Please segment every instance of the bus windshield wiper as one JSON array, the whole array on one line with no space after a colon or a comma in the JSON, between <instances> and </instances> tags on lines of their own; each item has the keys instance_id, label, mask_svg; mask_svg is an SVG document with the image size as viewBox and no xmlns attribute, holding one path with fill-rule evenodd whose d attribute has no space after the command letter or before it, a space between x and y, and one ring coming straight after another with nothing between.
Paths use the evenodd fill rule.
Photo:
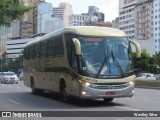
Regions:
<instances>
[{"instance_id":1,"label":"bus windshield wiper","mask_svg":"<svg viewBox=\"0 0 160 120\"><path fill-rule=\"evenodd\" d=\"M106 65L108 63L107 58L106 52L104 50L105 57L103 61L97 74L96 73L96 78L98 78L106 62Z\"/></svg>"},{"instance_id":2,"label":"bus windshield wiper","mask_svg":"<svg viewBox=\"0 0 160 120\"><path fill-rule=\"evenodd\" d=\"M120 64L114 54L112 48L111 50L111 54L113 59L113 63L114 63L116 67L118 67L119 72L122 74L122 77L125 77L125 75L120 65Z\"/></svg>"}]
</instances>

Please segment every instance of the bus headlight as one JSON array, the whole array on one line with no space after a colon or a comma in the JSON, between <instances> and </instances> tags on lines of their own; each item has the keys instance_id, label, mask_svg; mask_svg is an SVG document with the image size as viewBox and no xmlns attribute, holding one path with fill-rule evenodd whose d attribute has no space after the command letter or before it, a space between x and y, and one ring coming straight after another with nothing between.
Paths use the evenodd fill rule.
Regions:
<instances>
[{"instance_id":1,"label":"bus headlight","mask_svg":"<svg viewBox=\"0 0 160 120\"><path fill-rule=\"evenodd\" d=\"M129 85L133 85L134 83L134 81L130 81L129 84Z\"/></svg>"},{"instance_id":2,"label":"bus headlight","mask_svg":"<svg viewBox=\"0 0 160 120\"><path fill-rule=\"evenodd\" d=\"M85 80L79 80L79 84L80 83L86 86L86 87L90 87L92 84L92 83L84 81Z\"/></svg>"}]
</instances>

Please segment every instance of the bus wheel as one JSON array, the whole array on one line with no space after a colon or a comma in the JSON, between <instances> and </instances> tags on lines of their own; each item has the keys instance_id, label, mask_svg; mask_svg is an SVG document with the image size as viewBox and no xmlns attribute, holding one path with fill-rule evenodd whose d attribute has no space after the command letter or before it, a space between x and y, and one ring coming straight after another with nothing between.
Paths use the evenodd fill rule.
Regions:
<instances>
[{"instance_id":1,"label":"bus wheel","mask_svg":"<svg viewBox=\"0 0 160 120\"><path fill-rule=\"evenodd\" d=\"M104 102L112 102L114 98L103 98Z\"/></svg>"},{"instance_id":2,"label":"bus wheel","mask_svg":"<svg viewBox=\"0 0 160 120\"><path fill-rule=\"evenodd\" d=\"M68 102L69 100L69 98L66 90L66 86L64 82L62 84L61 82L60 88L60 92L61 100L65 102Z\"/></svg>"}]
</instances>

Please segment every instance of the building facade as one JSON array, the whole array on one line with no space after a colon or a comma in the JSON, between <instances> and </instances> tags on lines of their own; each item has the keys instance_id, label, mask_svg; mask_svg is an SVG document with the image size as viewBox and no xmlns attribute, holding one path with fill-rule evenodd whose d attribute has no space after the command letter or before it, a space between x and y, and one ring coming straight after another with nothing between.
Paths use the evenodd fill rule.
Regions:
<instances>
[{"instance_id":1,"label":"building facade","mask_svg":"<svg viewBox=\"0 0 160 120\"><path fill-rule=\"evenodd\" d=\"M127 35L129 39L134 39L135 37L135 10L136 0L118 0L120 1L119 8L119 26L120 30L123 30Z\"/></svg>"},{"instance_id":2,"label":"building facade","mask_svg":"<svg viewBox=\"0 0 160 120\"><path fill-rule=\"evenodd\" d=\"M69 16L69 26L84 26L86 21L89 21L90 16L89 18L89 16L85 14L80 14L82 15L78 14L71 14L73 15Z\"/></svg>"},{"instance_id":3,"label":"building facade","mask_svg":"<svg viewBox=\"0 0 160 120\"><path fill-rule=\"evenodd\" d=\"M135 26L136 30L135 28L135 37L136 39L145 40L150 39L152 38L153 40L153 0L138 0L135 7L135 17L136 15L135 24L136 22Z\"/></svg>"},{"instance_id":4,"label":"building facade","mask_svg":"<svg viewBox=\"0 0 160 120\"><path fill-rule=\"evenodd\" d=\"M112 27L118 29L119 29L119 17L116 18L116 19L112 21Z\"/></svg>"},{"instance_id":5,"label":"building facade","mask_svg":"<svg viewBox=\"0 0 160 120\"><path fill-rule=\"evenodd\" d=\"M6 45L7 58L12 58L13 59L20 56L21 54L22 56L22 52L25 45L27 43L34 40L36 38L28 38L24 39L18 38L9 38L11 39L7 39L6 44Z\"/></svg>"},{"instance_id":6,"label":"building facade","mask_svg":"<svg viewBox=\"0 0 160 120\"><path fill-rule=\"evenodd\" d=\"M69 16L71 16L73 14L72 5L68 3L63 2L65 3L61 3L60 2L59 7L54 7L53 10L53 15L55 18L59 18L63 21L63 25L64 27L69 26Z\"/></svg>"},{"instance_id":7,"label":"building facade","mask_svg":"<svg viewBox=\"0 0 160 120\"><path fill-rule=\"evenodd\" d=\"M0 26L0 58L3 52L4 53L6 49L6 42L7 38L12 37L12 32L11 27L7 26Z\"/></svg>"},{"instance_id":8,"label":"building facade","mask_svg":"<svg viewBox=\"0 0 160 120\"><path fill-rule=\"evenodd\" d=\"M119 0L119 28L124 31L127 35L129 39L133 39L139 43L142 49L148 50L146 51L151 55L155 54L155 42L153 38L153 4L153 0Z\"/></svg>"},{"instance_id":9,"label":"building facade","mask_svg":"<svg viewBox=\"0 0 160 120\"><path fill-rule=\"evenodd\" d=\"M154 19L153 17L154 21L153 23L154 25L154 29L153 27L154 31L154 36L155 46L155 50L157 53L160 52L160 0L154 0L154 5L153 3L154 7Z\"/></svg>"},{"instance_id":10,"label":"building facade","mask_svg":"<svg viewBox=\"0 0 160 120\"><path fill-rule=\"evenodd\" d=\"M35 7L33 13L33 23L34 27L33 28L33 32L34 34L41 33L48 33L58 29L62 28L63 26L62 20L59 18L55 18L53 14L53 7L51 3L42 2L38 4L39 5Z\"/></svg>"},{"instance_id":11,"label":"building facade","mask_svg":"<svg viewBox=\"0 0 160 120\"><path fill-rule=\"evenodd\" d=\"M104 13L100 12L99 13L99 8L98 8L95 6L89 6L88 9L88 13L86 13L90 18L94 16L96 16L98 18L98 22L104 22L105 21L105 17Z\"/></svg>"}]
</instances>

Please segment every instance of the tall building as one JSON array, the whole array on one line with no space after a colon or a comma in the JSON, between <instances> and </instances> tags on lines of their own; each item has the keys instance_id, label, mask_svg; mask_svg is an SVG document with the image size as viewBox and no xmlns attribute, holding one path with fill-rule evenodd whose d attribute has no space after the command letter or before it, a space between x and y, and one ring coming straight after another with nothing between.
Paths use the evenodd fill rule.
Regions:
<instances>
[{"instance_id":1,"label":"tall building","mask_svg":"<svg viewBox=\"0 0 160 120\"><path fill-rule=\"evenodd\" d=\"M30 12L26 13L24 16L23 20L20 21L16 20L12 22L12 37L18 37L25 38L30 36L33 35L33 9L31 9ZM44 0L23 0L25 6L33 8L35 7L40 3L46 1Z\"/></svg>"},{"instance_id":2,"label":"tall building","mask_svg":"<svg viewBox=\"0 0 160 120\"><path fill-rule=\"evenodd\" d=\"M136 15L135 24L136 22L135 26L136 30L135 28L135 37L136 39L145 40L149 39L153 37L153 3L152 1L154 0L138 0L135 7L135 17Z\"/></svg>"},{"instance_id":3,"label":"tall building","mask_svg":"<svg viewBox=\"0 0 160 120\"><path fill-rule=\"evenodd\" d=\"M154 5L153 3L154 7L154 23L153 21L154 27L154 36L155 46L155 50L156 52L160 52L160 0L154 0Z\"/></svg>"},{"instance_id":4,"label":"tall building","mask_svg":"<svg viewBox=\"0 0 160 120\"><path fill-rule=\"evenodd\" d=\"M119 26L120 30L123 30L127 35L129 39L134 39L135 37L135 10L136 0L118 0L120 1L119 6Z\"/></svg>"},{"instance_id":5,"label":"tall building","mask_svg":"<svg viewBox=\"0 0 160 120\"><path fill-rule=\"evenodd\" d=\"M51 3L42 2L40 3L34 8L33 15L33 22L34 26L33 29L34 33L33 31L34 34L41 33L48 33L58 29L62 28L63 26L62 20L59 18L55 18L53 14L53 7Z\"/></svg>"},{"instance_id":6,"label":"tall building","mask_svg":"<svg viewBox=\"0 0 160 120\"><path fill-rule=\"evenodd\" d=\"M152 13L153 9L152 4L153 4L153 0L119 0L119 28L124 31L127 35L129 39L133 39L139 43L142 49L148 50L146 51L151 55L155 54L155 42L153 39L153 11Z\"/></svg>"},{"instance_id":7,"label":"tall building","mask_svg":"<svg viewBox=\"0 0 160 120\"><path fill-rule=\"evenodd\" d=\"M63 2L65 3L61 3L60 2L59 7L54 7L53 10L53 14L55 18L60 18L63 22L64 27L69 26L69 16L73 14L72 5L68 3Z\"/></svg>"}]
</instances>

